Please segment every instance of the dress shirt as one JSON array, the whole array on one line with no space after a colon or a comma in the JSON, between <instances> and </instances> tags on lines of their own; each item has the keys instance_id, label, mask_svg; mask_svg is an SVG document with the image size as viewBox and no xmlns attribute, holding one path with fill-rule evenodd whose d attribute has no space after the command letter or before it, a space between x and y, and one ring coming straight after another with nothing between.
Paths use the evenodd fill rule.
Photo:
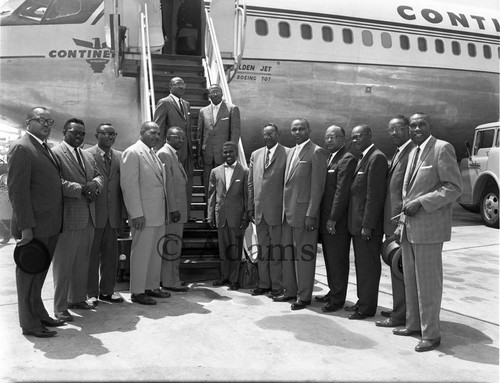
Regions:
<instances>
[{"instance_id":1,"label":"dress shirt","mask_svg":"<svg viewBox=\"0 0 500 383\"><path fill-rule=\"evenodd\" d=\"M176 96L171 93L172 97L175 99L177 103L179 108L183 113L185 115L186 112L185 112L183 107L180 101L181 100L180 98Z\"/></svg>"},{"instance_id":2,"label":"dress shirt","mask_svg":"<svg viewBox=\"0 0 500 383\"><path fill-rule=\"evenodd\" d=\"M340 150L344 147L341 148L338 150L330 154L330 156L327 163L327 167L330 166L331 163L334 157L335 157L339 150Z\"/></svg>"},{"instance_id":3,"label":"dress shirt","mask_svg":"<svg viewBox=\"0 0 500 383\"><path fill-rule=\"evenodd\" d=\"M222 103L222 101L218 103L220 104L214 105L216 104L211 103L213 119L213 122L215 122L217 118L218 113L220 109L220 107Z\"/></svg>"},{"instance_id":4,"label":"dress shirt","mask_svg":"<svg viewBox=\"0 0 500 383\"><path fill-rule=\"evenodd\" d=\"M226 186L226 190L229 188L232 176L234 172L234 169L236 165L236 162L235 162L231 165L227 165L229 164L224 163L225 177Z\"/></svg>"},{"instance_id":5,"label":"dress shirt","mask_svg":"<svg viewBox=\"0 0 500 383\"><path fill-rule=\"evenodd\" d=\"M268 154L269 156L269 161L268 166L271 161L273 157L274 153L276 150L278 146L277 142L272 148L267 148L267 145L265 148L265 156L264 163L267 156Z\"/></svg>"},{"instance_id":6,"label":"dress shirt","mask_svg":"<svg viewBox=\"0 0 500 383\"><path fill-rule=\"evenodd\" d=\"M368 152L374 145L375 144L371 144L370 146L365 149L362 153L362 155L360 159L360 160L365 157Z\"/></svg>"},{"instance_id":7,"label":"dress shirt","mask_svg":"<svg viewBox=\"0 0 500 383\"><path fill-rule=\"evenodd\" d=\"M411 140L409 138L407 141L397 148L396 154L395 155L392 161L391 165L396 162L397 159L402 152L406 147L407 146L411 143Z\"/></svg>"},{"instance_id":8,"label":"dress shirt","mask_svg":"<svg viewBox=\"0 0 500 383\"><path fill-rule=\"evenodd\" d=\"M61 144L66 146L67 148L71 153L77 162L78 163L80 164L80 161L83 165L83 155L82 157L81 149L78 147L77 149L80 156L80 158L79 160L76 154L75 148L67 143L66 141L62 141ZM83 170L85 170L84 168Z\"/></svg>"}]
</instances>

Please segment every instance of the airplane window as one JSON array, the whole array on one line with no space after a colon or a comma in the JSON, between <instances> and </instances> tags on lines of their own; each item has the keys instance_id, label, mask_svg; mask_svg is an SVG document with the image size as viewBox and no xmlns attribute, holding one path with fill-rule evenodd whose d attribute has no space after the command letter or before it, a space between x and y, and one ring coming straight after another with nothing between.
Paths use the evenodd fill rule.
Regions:
<instances>
[{"instance_id":1,"label":"airplane window","mask_svg":"<svg viewBox=\"0 0 500 383\"><path fill-rule=\"evenodd\" d=\"M262 36L267 36L268 34L268 25L266 20L261 19L257 19L255 23L256 31L257 35Z\"/></svg>"},{"instance_id":2,"label":"airplane window","mask_svg":"<svg viewBox=\"0 0 500 383\"><path fill-rule=\"evenodd\" d=\"M362 33L362 41L365 46L372 46L373 44L373 36L371 32L367 30L363 30Z\"/></svg>"},{"instance_id":3,"label":"airplane window","mask_svg":"<svg viewBox=\"0 0 500 383\"><path fill-rule=\"evenodd\" d=\"M301 32L302 38L308 40L312 39L312 29L310 25L308 24L301 24Z\"/></svg>"},{"instance_id":4,"label":"airplane window","mask_svg":"<svg viewBox=\"0 0 500 383\"><path fill-rule=\"evenodd\" d=\"M460 55L461 53L460 43L457 41L452 41L452 51L454 55Z\"/></svg>"},{"instance_id":5,"label":"airplane window","mask_svg":"<svg viewBox=\"0 0 500 383\"><path fill-rule=\"evenodd\" d=\"M425 38L421 37L419 37L417 41L418 41L418 47L421 52L426 52L427 50L427 40Z\"/></svg>"},{"instance_id":6,"label":"airplane window","mask_svg":"<svg viewBox=\"0 0 500 383\"><path fill-rule=\"evenodd\" d=\"M492 58L492 54L491 49L489 45L483 45L483 52L484 56L486 59L490 59Z\"/></svg>"},{"instance_id":7,"label":"airplane window","mask_svg":"<svg viewBox=\"0 0 500 383\"><path fill-rule=\"evenodd\" d=\"M327 42L332 42L333 40L333 29L327 26L323 26L322 29L322 36L324 41Z\"/></svg>"},{"instance_id":8,"label":"airplane window","mask_svg":"<svg viewBox=\"0 0 500 383\"><path fill-rule=\"evenodd\" d=\"M404 35L400 35L400 45L403 50L409 50L410 48L410 44L408 36Z\"/></svg>"},{"instance_id":9,"label":"airplane window","mask_svg":"<svg viewBox=\"0 0 500 383\"><path fill-rule=\"evenodd\" d=\"M342 31L343 39L344 43L348 44L352 44L353 42L353 33L351 29L345 28Z\"/></svg>"},{"instance_id":10,"label":"airplane window","mask_svg":"<svg viewBox=\"0 0 500 383\"><path fill-rule=\"evenodd\" d=\"M476 53L476 48L475 44L471 43L469 43L468 46L468 52L470 57L476 57L477 51Z\"/></svg>"},{"instance_id":11,"label":"airplane window","mask_svg":"<svg viewBox=\"0 0 500 383\"><path fill-rule=\"evenodd\" d=\"M390 34L386 32L382 32L381 35L381 42L383 47L388 49L392 47L392 39Z\"/></svg>"},{"instance_id":12,"label":"airplane window","mask_svg":"<svg viewBox=\"0 0 500 383\"><path fill-rule=\"evenodd\" d=\"M435 46L436 52L440 54L444 53L444 42L442 40L438 39L436 39L435 42Z\"/></svg>"},{"instance_id":13,"label":"airplane window","mask_svg":"<svg viewBox=\"0 0 500 383\"><path fill-rule=\"evenodd\" d=\"M289 38L291 35L290 28L290 24L286 22L279 22L278 25L279 31L279 35L284 38Z\"/></svg>"}]
</instances>

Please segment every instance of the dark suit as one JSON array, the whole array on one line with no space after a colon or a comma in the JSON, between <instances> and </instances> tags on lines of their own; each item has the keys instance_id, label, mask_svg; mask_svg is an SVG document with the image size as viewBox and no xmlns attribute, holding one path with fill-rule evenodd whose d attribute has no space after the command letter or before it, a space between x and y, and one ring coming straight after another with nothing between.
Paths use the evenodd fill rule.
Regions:
<instances>
[{"instance_id":1,"label":"dark suit","mask_svg":"<svg viewBox=\"0 0 500 383\"><path fill-rule=\"evenodd\" d=\"M309 141L304 144L296 162L291 163L297 147L288 150L283 199L284 203L284 218L282 232L282 243L284 251L283 257L283 273L284 295L288 297L296 297L302 301L311 301L315 274L318 230L306 231L305 226L306 216L319 220L319 211L325 185L327 153L324 149Z\"/></svg>"},{"instance_id":2,"label":"dark suit","mask_svg":"<svg viewBox=\"0 0 500 383\"><path fill-rule=\"evenodd\" d=\"M397 226L397 219L391 222L391 218L401 213L402 209L402 192L404 176L408 162L408 156L414 144L410 141L390 164L387 179L387 190L384 208L384 231L386 238L393 236ZM404 282L395 276L391 269L391 280L393 300L393 309L391 313L391 317L398 321L405 321L406 311L405 297Z\"/></svg>"},{"instance_id":3,"label":"dark suit","mask_svg":"<svg viewBox=\"0 0 500 383\"><path fill-rule=\"evenodd\" d=\"M208 213L209 222L215 222L218 230L219 253L221 260L221 280L228 280L232 283L238 283L239 266L241 261L244 229L240 228L241 223L247 219L246 207L248 203L248 169L244 168L241 164L235 162L235 166L231 180L230 185L226 185L224 164L213 169L210 175L209 190Z\"/></svg>"},{"instance_id":4,"label":"dark suit","mask_svg":"<svg viewBox=\"0 0 500 383\"><path fill-rule=\"evenodd\" d=\"M54 286L54 304L55 314L67 310L68 304L81 302L86 300L87 281L90 258L90 252L94 234L94 227L96 222L95 213L95 203L87 200L82 194L82 185L90 181L96 180L101 190L103 185L103 179L96 167L94 157L86 152L80 151L85 169L82 169L68 147L63 142L54 148L53 152L60 164L64 198L63 230L60 236L54 255L53 264Z\"/></svg>"},{"instance_id":5,"label":"dark suit","mask_svg":"<svg viewBox=\"0 0 500 383\"><path fill-rule=\"evenodd\" d=\"M349 256L351 236L348 229L348 221L347 217L349 200L350 188L357 163L355 156L342 147L328 164L325 188L321 204L320 227L328 284L330 289L329 296L331 304L340 307L344 305L347 293L349 270ZM328 233L327 228L327 220L332 220L336 223L335 228L335 234Z\"/></svg>"},{"instance_id":6,"label":"dark suit","mask_svg":"<svg viewBox=\"0 0 500 383\"><path fill-rule=\"evenodd\" d=\"M379 282L381 273L380 253L383 234L383 213L386 187L385 182L387 171L387 160L383 153L372 146L357 165L351 189L348 218L348 227L353 239L355 258L358 302L357 301L358 311L367 316L373 316L377 310ZM371 239L367 241L363 240L361 236L362 227L372 229Z\"/></svg>"},{"instance_id":7,"label":"dark suit","mask_svg":"<svg viewBox=\"0 0 500 383\"><path fill-rule=\"evenodd\" d=\"M180 99L184 111L180 110L177 102L171 94L166 97L159 100L154 113L154 121L159 125L162 139L162 145L166 140L166 133L170 127L178 127L182 129L186 136L186 144L179 150L178 155L179 159L183 165L188 178L187 187L187 191L188 217L190 213L192 195L193 179L193 147L191 127L191 122L190 103L183 99Z\"/></svg>"},{"instance_id":8,"label":"dark suit","mask_svg":"<svg viewBox=\"0 0 500 383\"><path fill-rule=\"evenodd\" d=\"M103 177L104 182L103 189L95 201L96 220L93 243L91 249L91 256L89 266L87 293L88 297L94 297L99 294L108 295L113 294L115 284L118 252L117 245L118 230L122 224L122 221L126 218L120 184L120 164L121 152L111 149L111 163L109 172L105 164L102 153L96 145L86 150L94 159L98 170ZM99 275L101 276L99 284Z\"/></svg>"},{"instance_id":9,"label":"dark suit","mask_svg":"<svg viewBox=\"0 0 500 383\"><path fill-rule=\"evenodd\" d=\"M403 204L418 199L422 205L416 214L410 217L405 216L405 227L402 239L403 270L405 286L406 308L406 327L411 330L422 330L422 339L434 339L440 337L440 327L439 318L442 295L443 282L442 253L443 242L450 240L452 223L452 202L456 200L462 191L462 181L453 146L448 143L430 136L429 140L423 149L412 177L408 165L403 184ZM415 147L409 155L409 163L412 164Z\"/></svg>"},{"instance_id":10,"label":"dark suit","mask_svg":"<svg viewBox=\"0 0 500 383\"><path fill-rule=\"evenodd\" d=\"M221 101L217 115L213 117L213 105L211 104L201 109L199 114L197 136L199 154L203 159L203 178L206 196L208 195L208 190L209 176L212 169L217 166L223 164L224 160L222 156L222 147L225 142L230 141L238 144L240 136L240 112L237 106Z\"/></svg>"},{"instance_id":11,"label":"dark suit","mask_svg":"<svg viewBox=\"0 0 500 383\"><path fill-rule=\"evenodd\" d=\"M51 158L46 149L32 136L27 134L13 143L8 154L8 188L9 196L12 206L12 233L15 238L20 238L22 230L32 228L34 237L46 245L52 258L62 226L63 208L63 198L58 166ZM27 274L16 267L16 280L18 300L18 309L20 325L23 330L28 330L40 327L40 319L47 319L49 315L44 306L41 296L41 291L46 277L47 271L37 274Z\"/></svg>"},{"instance_id":12,"label":"dark suit","mask_svg":"<svg viewBox=\"0 0 500 383\"><path fill-rule=\"evenodd\" d=\"M276 292L282 292L282 264L280 247L281 243L283 208L283 190L287 153L287 149L280 144L276 144L276 148L266 168L265 164L268 147L263 147L253 152L250 159L248 183L248 210L253 211L257 230L257 237L259 248L258 261L259 287L265 289L270 288Z\"/></svg>"}]
</instances>

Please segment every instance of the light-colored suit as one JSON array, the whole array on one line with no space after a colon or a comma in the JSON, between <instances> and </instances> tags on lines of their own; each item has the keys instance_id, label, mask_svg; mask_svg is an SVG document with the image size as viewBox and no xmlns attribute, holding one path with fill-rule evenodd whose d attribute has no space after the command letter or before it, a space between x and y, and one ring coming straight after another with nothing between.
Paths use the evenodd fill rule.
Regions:
<instances>
[{"instance_id":1,"label":"light-colored suit","mask_svg":"<svg viewBox=\"0 0 500 383\"><path fill-rule=\"evenodd\" d=\"M139 140L124 151L122 157L120 180L124 201L131 223L134 218L145 217L145 227L141 230L131 229L132 237L130 268L130 290L132 294L140 294L147 290L159 289L162 252L157 250L162 248L162 243L165 232L165 222L168 215L166 196L166 177L164 168L158 158L154 159L146 145Z\"/></svg>"},{"instance_id":2,"label":"light-colored suit","mask_svg":"<svg viewBox=\"0 0 500 383\"><path fill-rule=\"evenodd\" d=\"M292 160L297 147L289 150L287 157L283 198L284 204L284 217L282 231L282 244L284 249L283 272L284 295L288 297L296 297L302 301L311 301L314 282L319 222L319 210L324 190L326 175L326 168L328 155L326 150L309 141L303 147L298 156L298 160L292 164ZM307 216L316 219L316 228L310 232L305 229L305 220Z\"/></svg>"},{"instance_id":3,"label":"light-colored suit","mask_svg":"<svg viewBox=\"0 0 500 383\"><path fill-rule=\"evenodd\" d=\"M118 230L126 217L124 209L122 192L120 186L120 172L121 152L111 148L111 162L109 172L106 166L102 155L97 145L85 150L92 155L94 159L98 170L103 177L104 181L103 189L95 201L96 219L93 244L92 243L87 289L87 296L93 297L99 294L109 295L114 293L116 274L118 252L117 245Z\"/></svg>"},{"instance_id":4,"label":"light-colored suit","mask_svg":"<svg viewBox=\"0 0 500 383\"><path fill-rule=\"evenodd\" d=\"M242 221L247 221L247 214L246 209L248 202L248 169L244 168L241 164L235 162L235 166L230 184L226 186L224 164L213 169L210 175L209 189L208 212L209 222L216 223L218 230L219 254L221 261L221 280L228 280L232 283L238 282L239 267L242 254L242 249L244 230L240 228Z\"/></svg>"},{"instance_id":5,"label":"light-colored suit","mask_svg":"<svg viewBox=\"0 0 500 383\"><path fill-rule=\"evenodd\" d=\"M156 153L164 165L167 179L167 186L169 186L167 190L168 205L170 212L179 211L181 219L177 222L168 221L166 225L166 232L168 243L166 243L166 251L164 252L161 267L161 279L163 287L181 287L181 282L179 272L179 268L182 252L182 241L184 224L188 221L187 210L187 193L186 188L187 180L187 176L182 165L177 157L176 150L167 143Z\"/></svg>"},{"instance_id":6,"label":"light-colored suit","mask_svg":"<svg viewBox=\"0 0 500 383\"><path fill-rule=\"evenodd\" d=\"M97 182L101 191L103 186L103 179L96 166L93 156L87 152L79 150L85 169L82 169L78 162L67 145L64 142L53 148L53 152L60 165L64 199L64 206L63 229L55 250L53 262L54 290L54 309L56 314L68 309L68 304L81 302L86 300L87 281L91 247L93 239L96 220L95 211L95 203L87 200L82 194L82 185L93 180Z\"/></svg>"},{"instance_id":7,"label":"light-colored suit","mask_svg":"<svg viewBox=\"0 0 500 383\"><path fill-rule=\"evenodd\" d=\"M384 210L384 231L386 238L393 236L397 226L397 218L394 222L390 219L402 212L402 192L404 177L408 161L409 154L414 145L411 140L391 163L389 169L387 177L387 189ZM395 276L391 268L391 281L393 300L393 309L390 315L394 319L398 321L405 321L406 312L405 295L404 282Z\"/></svg>"},{"instance_id":8,"label":"light-colored suit","mask_svg":"<svg viewBox=\"0 0 500 383\"><path fill-rule=\"evenodd\" d=\"M22 230L32 228L34 237L44 243L52 258L62 226L63 208L63 197L58 165L51 159L50 155L36 139L28 134L26 134L11 145L8 155L8 185L9 199L12 205L12 214L11 229L15 238L20 238ZM40 319L48 319L49 315L44 306L41 296L41 291L48 271L36 274L28 274L16 267L16 280L18 300L18 312L21 329L27 330L34 329L40 326Z\"/></svg>"},{"instance_id":9,"label":"light-colored suit","mask_svg":"<svg viewBox=\"0 0 500 383\"><path fill-rule=\"evenodd\" d=\"M269 160L269 165L265 167L266 156L268 148L264 147L253 152L250 158L248 182L248 211L253 211L257 230L257 238L259 247L258 258L259 288L266 289L271 289L275 292L282 292L282 263L280 246L281 240L283 209L283 192L287 153L288 149L278 143L273 155Z\"/></svg>"},{"instance_id":10,"label":"light-colored suit","mask_svg":"<svg viewBox=\"0 0 500 383\"><path fill-rule=\"evenodd\" d=\"M456 200L462 191L462 182L454 148L448 143L431 136L423 150L417 163L413 176L409 175L411 166L407 166L403 186L403 206L410 201L419 200L422 206L413 217L404 216L405 226L402 241L403 270L406 296L406 327L411 330L422 330L422 339L434 339L440 337L439 317L442 295L443 281L442 258L442 247L444 241L449 241L451 237L452 211L452 202ZM408 163L412 164L416 148L410 152Z\"/></svg>"},{"instance_id":11,"label":"light-colored suit","mask_svg":"<svg viewBox=\"0 0 500 383\"><path fill-rule=\"evenodd\" d=\"M230 141L238 144L240 136L240 112L237 106L221 101L217 115L213 116L213 105L211 104L201 109L199 114L197 135L198 147L198 155L203 158L204 170L204 183L206 196L208 194L208 186L210 173L213 168L220 165L224 162L222 155L222 147L225 142Z\"/></svg>"}]
</instances>

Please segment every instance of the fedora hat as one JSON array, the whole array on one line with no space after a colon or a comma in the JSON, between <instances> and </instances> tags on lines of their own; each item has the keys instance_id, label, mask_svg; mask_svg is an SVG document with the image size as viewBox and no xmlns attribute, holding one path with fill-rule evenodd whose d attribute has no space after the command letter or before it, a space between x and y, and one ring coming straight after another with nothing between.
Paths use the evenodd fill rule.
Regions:
<instances>
[{"instance_id":1,"label":"fedora hat","mask_svg":"<svg viewBox=\"0 0 500 383\"><path fill-rule=\"evenodd\" d=\"M391 267L392 272L397 279L403 280L402 261L402 250L399 244L395 240L394 236L389 236L383 243L381 251L381 255L383 260L387 265Z\"/></svg>"},{"instance_id":2,"label":"fedora hat","mask_svg":"<svg viewBox=\"0 0 500 383\"><path fill-rule=\"evenodd\" d=\"M51 260L49 252L45 245L34 237L28 244L21 246L16 246L14 252L14 259L17 266L25 273L34 274L41 273L49 268Z\"/></svg>"}]
</instances>

